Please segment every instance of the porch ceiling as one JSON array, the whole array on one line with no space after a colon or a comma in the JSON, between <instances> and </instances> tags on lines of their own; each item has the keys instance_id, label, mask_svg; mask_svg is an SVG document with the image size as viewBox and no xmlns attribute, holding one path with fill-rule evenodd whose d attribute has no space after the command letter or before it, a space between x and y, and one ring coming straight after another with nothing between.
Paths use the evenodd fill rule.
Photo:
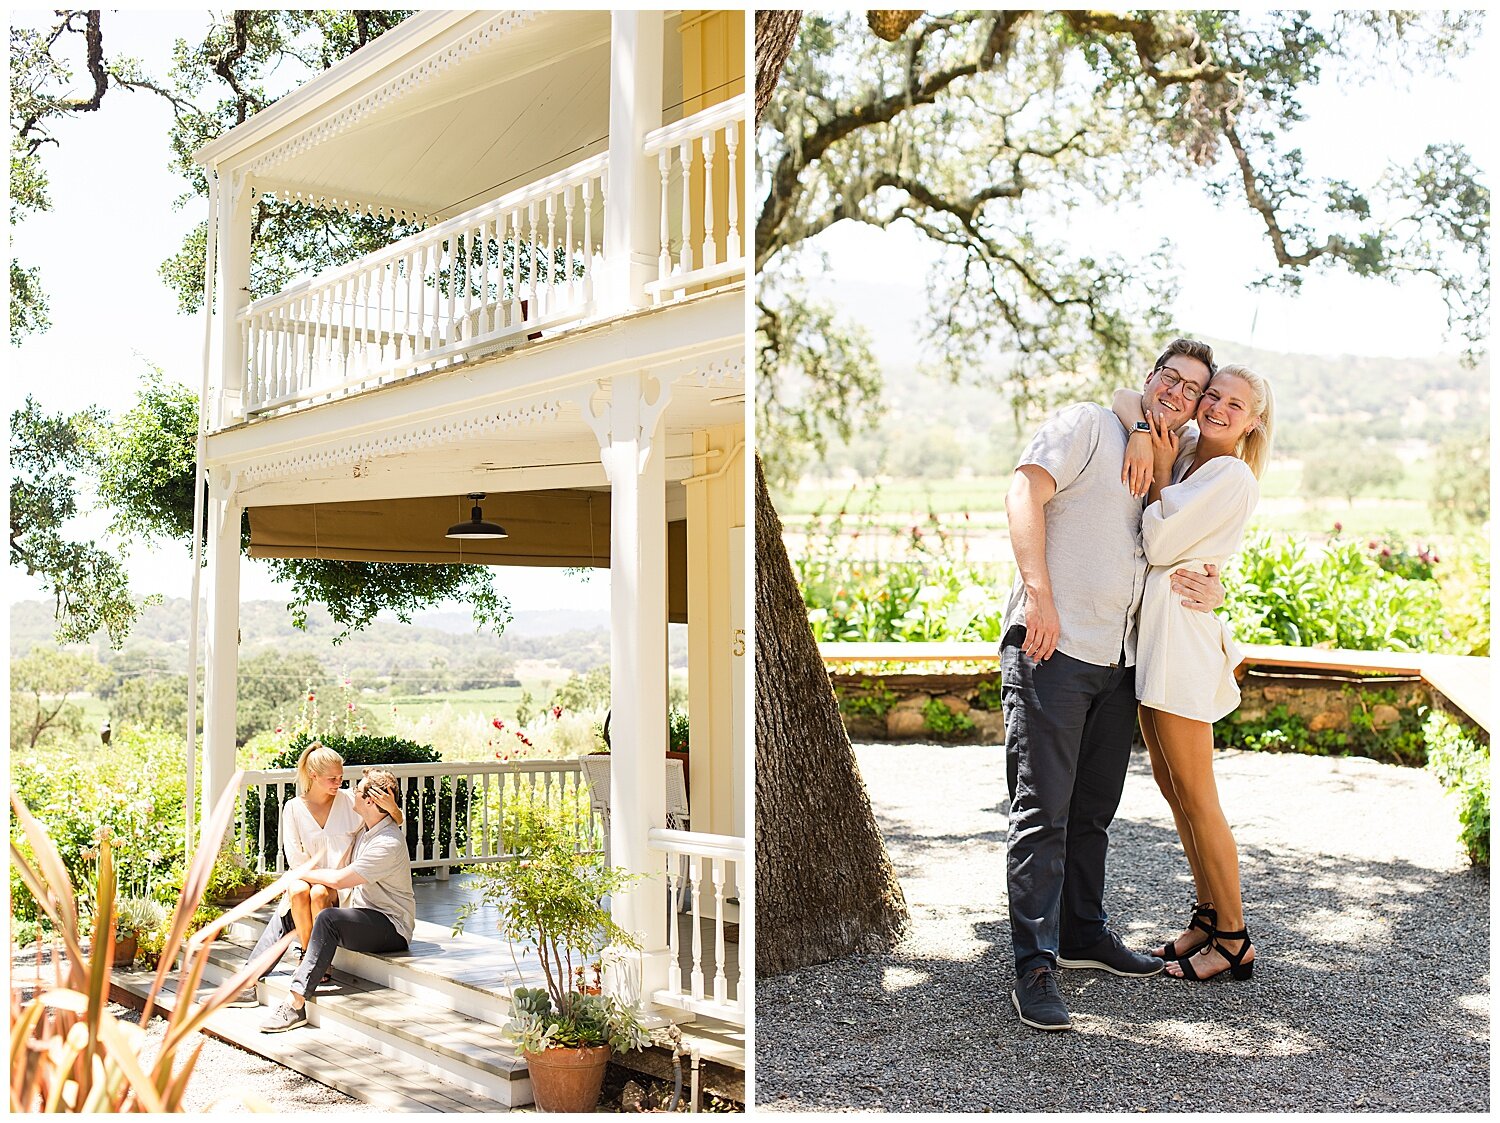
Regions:
<instances>
[{"instance_id":1,"label":"porch ceiling","mask_svg":"<svg viewBox=\"0 0 1500 1123\"><path fill-rule=\"evenodd\" d=\"M257 190L302 198L327 206L380 209L430 219L453 215L596 154L607 148L611 21L609 11L548 11L538 12L420 13L197 153L199 163L249 170ZM664 78L667 105L681 99L681 52L668 50L669 72ZM669 27L668 44L678 38Z\"/></svg>"},{"instance_id":2,"label":"porch ceiling","mask_svg":"<svg viewBox=\"0 0 1500 1123\"><path fill-rule=\"evenodd\" d=\"M557 489L489 495L483 504L485 519L502 524L510 536L502 540L447 540L445 530L470 518L470 500L450 495L414 498L249 507L252 558L314 558L369 562L464 564L607 568L610 564L610 495L607 490ZM687 622L687 524L681 520L668 523L668 620L679 624Z\"/></svg>"}]
</instances>

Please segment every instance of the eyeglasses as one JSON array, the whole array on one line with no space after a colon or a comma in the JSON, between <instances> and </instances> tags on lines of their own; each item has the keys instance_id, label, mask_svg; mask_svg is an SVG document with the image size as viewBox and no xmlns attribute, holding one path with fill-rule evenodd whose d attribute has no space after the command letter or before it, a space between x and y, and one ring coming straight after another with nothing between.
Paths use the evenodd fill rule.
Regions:
<instances>
[{"instance_id":1,"label":"eyeglasses","mask_svg":"<svg viewBox=\"0 0 1500 1123\"><path fill-rule=\"evenodd\" d=\"M1153 374L1159 375L1163 390L1171 390L1176 388L1186 402L1192 403L1196 402L1203 392L1197 385L1176 372L1170 367L1163 366L1155 368Z\"/></svg>"}]
</instances>

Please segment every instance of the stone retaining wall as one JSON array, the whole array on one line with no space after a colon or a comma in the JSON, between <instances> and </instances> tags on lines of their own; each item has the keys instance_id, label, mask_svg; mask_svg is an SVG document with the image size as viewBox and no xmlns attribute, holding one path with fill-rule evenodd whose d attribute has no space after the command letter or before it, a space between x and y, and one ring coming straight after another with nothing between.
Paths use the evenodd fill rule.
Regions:
<instances>
[{"instance_id":1,"label":"stone retaining wall","mask_svg":"<svg viewBox=\"0 0 1500 1123\"><path fill-rule=\"evenodd\" d=\"M1252 668L1241 675L1242 703L1238 710L1216 726L1216 743L1243 744L1254 737L1257 747L1276 747L1275 736L1300 742L1303 751L1354 752L1409 763L1421 763L1420 750L1406 742L1419 735L1422 709L1433 704L1432 692L1417 678L1340 676ZM878 674L834 672L830 676L852 741L944 741L991 744L1004 743L1004 727L1000 707L1000 674L994 671Z\"/></svg>"}]
</instances>

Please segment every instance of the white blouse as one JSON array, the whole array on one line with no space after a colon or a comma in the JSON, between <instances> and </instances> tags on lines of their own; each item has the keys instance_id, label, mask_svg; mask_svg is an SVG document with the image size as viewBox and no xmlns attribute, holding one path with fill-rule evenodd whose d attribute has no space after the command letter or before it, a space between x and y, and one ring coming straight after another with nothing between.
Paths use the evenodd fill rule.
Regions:
<instances>
[{"instance_id":1,"label":"white blouse","mask_svg":"<svg viewBox=\"0 0 1500 1123\"><path fill-rule=\"evenodd\" d=\"M320 827L303 797L295 797L284 806L281 817L280 833L289 868L295 868L310 859L315 859L314 868L336 868L347 862L355 836L363 827L363 822L355 809L352 795L346 790L340 790L335 796L325 825Z\"/></svg>"}]
</instances>

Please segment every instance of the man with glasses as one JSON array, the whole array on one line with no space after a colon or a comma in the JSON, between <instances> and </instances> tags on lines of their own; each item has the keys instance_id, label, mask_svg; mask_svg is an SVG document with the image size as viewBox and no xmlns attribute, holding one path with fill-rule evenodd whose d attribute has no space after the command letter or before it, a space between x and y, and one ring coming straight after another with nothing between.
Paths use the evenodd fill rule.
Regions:
<instances>
[{"instance_id":1,"label":"man with glasses","mask_svg":"<svg viewBox=\"0 0 1500 1123\"><path fill-rule=\"evenodd\" d=\"M1045 1030L1068 1030L1072 1023L1056 981L1056 967L1093 968L1124 976L1146 976L1162 971L1164 960L1130 950L1107 927L1103 898L1108 832L1123 790L1135 724L1134 672L1137 619L1147 568L1141 537L1142 500L1121 479L1129 434L1113 412L1092 402L1068 407L1040 427L1021 457L1005 501L1018 572L1002 627L1001 657L1010 815L1007 862L1009 904L1017 981L1011 998L1023 1024ZM1209 345L1179 337L1168 345L1145 380L1142 408L1175 431L1185 426L1215 370ZM1194 608L1210 612L1224 602L1220 579L1180 570L1172 586ZM1196 435L1184 433L1182 452L1190 451Z\"/></svg>"}]
</instances>

